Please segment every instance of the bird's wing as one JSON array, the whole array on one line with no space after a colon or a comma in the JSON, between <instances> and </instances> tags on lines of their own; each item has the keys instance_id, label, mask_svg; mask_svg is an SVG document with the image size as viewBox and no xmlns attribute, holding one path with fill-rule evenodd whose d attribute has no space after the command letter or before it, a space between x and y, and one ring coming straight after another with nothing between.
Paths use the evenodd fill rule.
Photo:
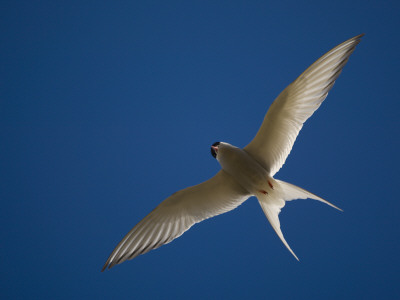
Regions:
<instances>
[{"instance_id":1,"label":"bird's wing","mask_svg":"<svg viewBox=\"0 0 400 300\"><path fill-rule=\"evenodd\" d=\"M196 223L200 222L205 219L227 212L235 208L242 203L251 195L243 188L229 175L225 171L221 170L212 178L198 185L186 188L175 193L161 203L149 214L141 221L124 237L111 254L105 264L102 270L109 268L159 247L170 242L181 235Z\"/></svg>"},{"instance_id":2,"label":"bird's wing","mask_svg":"<svg viewBox=\"0 0 400 300\"><path fill-rule=\"evenodd\" d=\"M350 56L363 35L359 35L348 40L337 46L320 58L301 74L297 79L284 89L271 105L258 132L254 138L244 149L269 171L272 176L281 168L290 152L298 134L304 123L319 107L326 97Z\"/></svg>"}]
</instances>

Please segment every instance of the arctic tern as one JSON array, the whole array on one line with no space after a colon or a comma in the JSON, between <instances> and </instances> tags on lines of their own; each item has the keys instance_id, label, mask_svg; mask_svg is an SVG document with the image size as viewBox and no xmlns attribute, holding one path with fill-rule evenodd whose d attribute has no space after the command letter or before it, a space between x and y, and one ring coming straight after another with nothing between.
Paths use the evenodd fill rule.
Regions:
<instances>
[{"instance_id":1,"label":"arctic tern","mask_svg":"<svg viewBox=\"0 0 400 300\"><path fill-rule=\"evenodd\" d=\"M298 259L286 241L282 233L278 216L286 201L309 198L323 202L335 208L341 210L327 201L301 188L273 177L283 165L292 148L298 134L306 120L315 112L324 100L363 35L363 33L342 43L325 54L304 71L299 77L283 90L270 107L259 130L252 141L242 149L224 142L216 142L211 147L211 154L220 164L222 169L212 178L202 183L176 192L162 202L130 231L119 243L108 258L102 270L131 259L170 242L180 236L192 226L208 218L233 210L250 197L255 196L271 225L281 240L294 257Z\"/></svg>"}]
</instances>

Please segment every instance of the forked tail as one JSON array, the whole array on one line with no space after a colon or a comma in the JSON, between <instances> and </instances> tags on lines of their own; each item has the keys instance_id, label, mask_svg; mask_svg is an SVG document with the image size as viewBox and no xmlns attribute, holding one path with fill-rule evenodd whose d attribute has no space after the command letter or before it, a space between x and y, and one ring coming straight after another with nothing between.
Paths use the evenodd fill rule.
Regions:
<instances>
[{"instance_id":1,"label":"forked tail","mask_svg":"<svg viewBox=\"0 0 400 300\"><path fill-rule=\"evenodd\" d=\"M299 260L295 254L286 241L283 235L280 227L279 214L281 210L285 205L285 201L289 201L297 199L305 199L309 198L320 201L337 209L341 211L342 210L329 202L312 193L305 190L292 184L284 182L285 181L275 180L274 190L273 193L257 195L257 198L267 218L271 224L273 228L281 240L284 244L297 260Z\"/></svg>"}]
</instances>

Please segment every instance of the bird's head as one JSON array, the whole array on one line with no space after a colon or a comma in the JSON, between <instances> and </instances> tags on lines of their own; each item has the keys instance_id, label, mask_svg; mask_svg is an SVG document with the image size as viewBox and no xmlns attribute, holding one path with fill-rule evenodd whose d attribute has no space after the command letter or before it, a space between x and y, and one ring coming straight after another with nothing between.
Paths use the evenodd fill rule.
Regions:
<instances>
[{"instance_id":1,"label":"bird's head","mask_svg":"<svg viewBox=\"0 0 400 300\"><path fill-rule=\"evenodd\" d=\"M237 147L231 145L231 144L224 142L215 142L211 147L211 153L213 157L220 161L220 160L222 156L226 156L227 154L233 152L231 151L237 149Z\"/></svg>"},{"instance_id":2,"label":"bird's head","mask_svg":"<svg viewBox=\"0 0 400 300\"><path fill-rule=\"evenodd\" d=\"M211 153L214 158L217 158L219 147L219 145L222 143L218 142L216 142L212 144L211 149Z\"/></svg>"}]
</instances>

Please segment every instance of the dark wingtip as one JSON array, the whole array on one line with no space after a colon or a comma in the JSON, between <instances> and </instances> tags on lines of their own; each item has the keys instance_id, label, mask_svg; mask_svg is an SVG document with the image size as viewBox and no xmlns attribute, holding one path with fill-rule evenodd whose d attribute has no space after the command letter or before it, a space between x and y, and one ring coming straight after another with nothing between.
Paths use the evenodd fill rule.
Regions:
<instances>
[{"instance_id":1,"label":"dark wingtip","mask_svg":"<svg viewBox=\"0 0 400 300\"><path fill-rule=\"evenodd\" d=\"M361 38L366 34L363 33L361 34L360 34L350 39L351 40L356 40L357 44L361 41Z\"/></svg>"},{"instance_id":2,"label":"dark wingtip","mask_svg":"<svg viewBox=\"0 0 400 300\"><path fill-rule=\"evenodd\" d=\"M114 265L110 264L109 260L107 260L107 261L103 267L101 271L102 272L103 272L108 269L109 269Z\"/></svg>"}]
</instances>

